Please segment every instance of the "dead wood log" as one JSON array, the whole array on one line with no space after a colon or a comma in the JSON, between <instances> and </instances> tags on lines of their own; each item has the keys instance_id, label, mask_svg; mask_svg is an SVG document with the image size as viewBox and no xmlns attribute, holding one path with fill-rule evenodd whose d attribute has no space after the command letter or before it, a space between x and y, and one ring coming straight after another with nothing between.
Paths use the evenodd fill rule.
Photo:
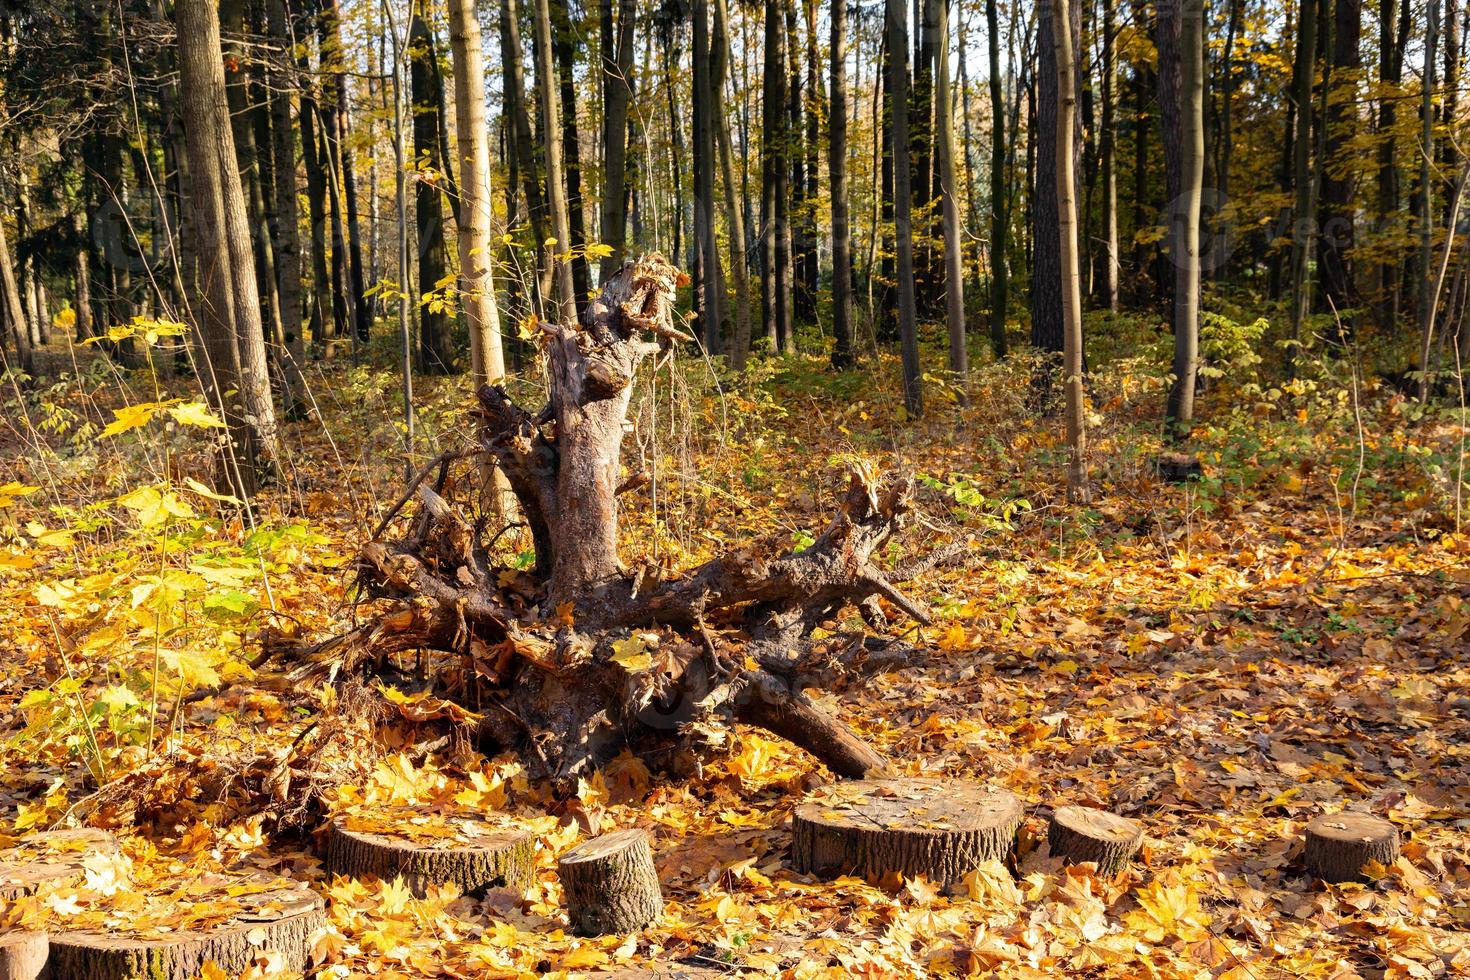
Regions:
<instances>
[{"instance_id":1,"label":"dead wood log","mask_svg":"<svg viewBox=\"0 0 1470 980\"><path fill-rule=\"evenodd\" d=\"M0 934L0 980L38 980L46 976L49 953L49 939L46 933L29 931L15 931Z\"/></svg>"},{"instance_id":2,"label":"dead wood log","mask_svg":"<svg viewBox=\"0 0 1470 980\"><path fill-rule=\"evenodd\" d=\"M1372 862L1389 867L1397 861L1399 854L1399 832L1390 822L1372 815L1349 810L1336 813L1320 815L1309 822L1305 832L1306 841L1303 859L1307 867L1315 876L1332 883L1366 880L1365 870Z\"/></svg>"},{"instance_id":3,"label":"dead wood log","mask_svg":"<svg viewBox=\"0 0 1470 980\"><path fill-rule=\"evenodd\" d=\"M563 886L573 930L580 935L626 934L641 929L657 919L663 911L663 899L647 833L634 829L609 833L576 845L558 858L558 874Z\"/></svg>"},{"instance_id":4,"label":"dead wood log","mask_svg":"<svg viewBox=\"0 0 1470 980\"><path fill-rule=\"evenodd\" d=\"M1051 854L1070 863L1094 862L1102 875L1112 875L1122 869L1142 845L1144 837L1143 827L1136 821L1097 809L1077 806L1061 806L1054 811L1049 824L1048 841Z\"/></svg>"},{"instance_id":5,"label":"dead wood log","mask_svg":"<svg viewBox=\"0 0 1470 980\"><path fill-rule=\"evenodd\" d=\"M463 828L463 839L440 842L442 846L428 845L393 835L352 828L341 818L330 824L324 862L330 872L358 878L372 876L388 882L401 877L412 893L422 898L430 888L452 882L465 894L479 894L491 888L502 887L524 890L533 880L535 864L535 839L526 832L471 825Z\"/></svg>"},{"instance_id":6,"label":"dead wood log","mask_svg":"<svg viewBox=\"0 0 1470 980\"><path fill-rule=\"evenodd\" d=\"M409 651L439 655L433 669L441 690L482 715L485 740L521 751L531 778L550 780L561 791L626 746L667 769L729 742L723 731L736 720L760 725L806 749L841 776L864 776L882 766L883 758L840 720L805 696L804 689L912 659L913 647L850 635L814 641L812 633L854 607L872 624L885 622L889 611L928 623L928 610L898 587L903 581L961 553L956 545L886 571L880 558L913 522L913 480L854 468L831 523L810 546L787 554L750 542L687 572L628 572L617 558L619 495L640 485L639 475L622 476L621 445L635 379L650 356L668 357L687 335L674 326L673 305L682 274L660 256L649 254L611 275L578 323L542 324L549 382L548 403L537 412L520 407L503 386L481 386L472 428L506 477L535 545L535 567L521 572L493 567L482 518L473 516L481 469L456 457L442 459L436 484L416 479L417 508L402 539L376 538L361 550L357 567L364 595L393 603L391 609L340 637L316 644L277 640L272 653L296 660L291 677L316 683Z\"/></svg>"},{"instance_id":7,"label":"dead wood log","mask_svg":"<svg viewBox=\"0 0 1470 980\"><path fill-rule=\"evenodd\" d=\"M794 869L827 878L849 875L878 879L895 872L907 879L921 876L943 886L959 880L986 860L1005 860L1012 853L1024 812L1018 799L1004 790L967 782L926 778L890 778L835 785L815 792L796 808L793 815L791 856Z\"/></svg>"},{"instance_id":8,"label":"dead wood log","mask_svg":"<svg viewBox=\"0 0 1470 980\"><path fill-rule=\"evenodd\" d=\"M278 953L287 970L299 973L307 968L310 936L326 922L320 897L303 887L292 886L234 898L247 909L218 924L208 927L135 937L113 931L80 931L56 933L50 937L50 975L71 980L130 980L143 976L152 980L194 980L209 963L233 976L243 972L268 952Z\"/></svg>"},{"instance_id":9,"label":"dead wood log","mask_svg":"<svg viewBox=\"0 0 1470 980\"><path fill-rule=\"evenodd\" d=\"M15 847L0 851L0 900L10 900L33 893L45 884L80 880L83 874L83 864L88 857L98 853L112 855L118 853L118 842L112 834L89 827L36 833L21 839Z\"/></svg>"}]
</instances>

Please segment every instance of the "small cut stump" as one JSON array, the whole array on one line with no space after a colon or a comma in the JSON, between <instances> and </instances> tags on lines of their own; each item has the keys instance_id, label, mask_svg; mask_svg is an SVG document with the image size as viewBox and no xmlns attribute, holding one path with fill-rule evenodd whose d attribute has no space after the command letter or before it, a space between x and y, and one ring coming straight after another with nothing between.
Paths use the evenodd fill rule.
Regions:
<instances>
[{"instance_id":1,"label":"small cut stump","mask_svg":"<svg viewBox=\"0 0 1470 980\"><path fill-rule=\"evenodd\" d=\"M322 900L313 891L291 885L238 898L247 908L216 925L134 938L114 931L81 931L53 934L50 939L49 976L71 980L194 980L209 963L232 976L239 975L267 953L278 953L288 972L301 973L308 967L310 936L326 923Z\"/></svg>"},{"instance_id":2,"label":"small cut stump","mask_svg":"<svg viewBox=\"0 0 1470 980\"><path fill-rule=\"evenodd\" d=\"M98 853L115 855L119 850L116 838L111 833L87 828L81 828L34 834L21 839L15 847L0 851L0 900L8 901L34 893L45 884L81 878L84 872L83 865L88 857Z\"/></svg>"},{"instance_id":3,"label":"small cut stump","mask_svg":"<svg viewBox=\"0 0 1470 980\"><path fill-rule=\"evenodd\" d=\"M1144 839L1143 827L1137 822L1102 810L1078 806L1061 806L1054 811L1049 825L1048 840L1051 854L1069 863L1095 863L1102 875L1113 875L1122 869L1139 849Z\"/></svg>"},{"instance_id":4,"label":"small cut stump","mask_svg":"<svg viewBox=\"0 0 1470 980\"><path fill-rule=\"evenodd\" d=\"M1314 875L1328 882L1336 883L1365 880L1364 869L1371 861L1391 866L1399 857L1399 835L1397 829L1386 820L1364 813L1345 811L1317 816L1306 826L1305 864Z\"/></svg>"},{"instance_id":5,"label":"small cut stump","mask_svg":"<svg viewBox=\"0 0 1470 980\"><path fill-rule=\"evenodd\" d=\"M797 871L829 878L845 875L879 879L895 871L908 880L922 875L931 882L948 886L987 860L1004 860L1012 853L1024 814L1020 801L1007 791L974 783L927 778L885 778L842 784L819 791L797 807L793 816L792 863Z\"/></svg>"},{"instance_id":6,"label":"small cut stump","mask_svg":"<svg viewBox=\"0 0 1470 980\"><path fill-rule=\"evenodd\" d=\"M1164 453L1155 459L1155 467L1161 479L1167 482L1178 484L1185 483L1192 479L1196 480L1202 478L1202 467L1198 457L1185 453Z\"/></svg>"},{"instance_id":7,"label":"small cut stump","mask_svg":"<svg viewBox=\"0 0 1470 980\"><path fill-rule=\"evenodd\" d=\"M664 903L648 837L643 831L634 829L604 834L569 849L558 859L558 873L563 886L573 930L580 935L625 934L639 930L656 920L662 912Z\"/></svg>"},{"instance_id":8,"label":"small cut stump","mask_svg":"<svg viewBox=\"0 0 1470 980\"><path fill-rule=\"evenodd\" d=\"M49 951L49 938L44 932L16 931L0 934L0 980L37 980L45 975Z\"/></svg>"},{"instance_id":9,"label":"small cut stump","mask_svg":"<svg viewBox=\"0 0 1470 980\"><path fill-rule=\"evenodd\" d=\"M349 828L345 819L332 822L326 848L325 863L330 872L357 878L372 876L388 882L401 877L414 895L421 898L433 887L453 882L464 894L482 894L490 888L505 887L524 892L534 878L535 844L533 837L524 831L499 829L485 824L465 826L462 839L423 844L404 837Z\"/></svg>"}]
</instances>

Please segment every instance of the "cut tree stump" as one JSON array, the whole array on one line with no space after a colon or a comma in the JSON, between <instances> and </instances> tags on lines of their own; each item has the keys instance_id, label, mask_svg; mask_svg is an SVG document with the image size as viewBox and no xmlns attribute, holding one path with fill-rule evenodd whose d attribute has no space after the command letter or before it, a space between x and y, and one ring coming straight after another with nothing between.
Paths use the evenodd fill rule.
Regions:
<instances>
[{"instance_id":1,"label":"cut tree stump","mask_svg":"<svg viewBox=\"0 0 1470 980\"><path fill-rule=\"evenodd\" d=\"M820 790L798 806L793 815L792 862L797 871L830 878L847 874L876 879L895 871L910 879L920 876L940 885L950 885L987 860L1005 860L1012 852L1024 813L1018 798L1003 790L969 782L927 778L886 778L839 784Z\"/></svg>"},{"instance_id":2,"label":"cut tree stump","mask_svg":"<svg viewBox=\"0 0 1470 980\"><path fill-rule=\"evenodd\" d=\"M49 938L44 932L16 931L0 934L0 980L37 980L45 976L49 951Z\"/></svg>"},{"instance_id":3,"label":"cut tree stump","mask_svg":"<svg viewBox=\"0 0 1470 980\"><path fill-rule=\"evenodd\" d=\"M1399 835L1397 829L1386 820L1361 812L1343 811L1316 817L1307 824L1304 863L1313 874L1326 881L1335 883L1366 880L1363 870L1371 861L1391 866L1399 857Z\"/></svg>"},{"instance_id":4,"label":"cut tree stump","mask_svg":"<svg viewBox=\"0 0 1470 980\"><path fill-rule=\"evenodd\" d=\"M308 967L310 936L326 923L321 898L303 887L286 887L235 898L248 908L215 926L135 938L113 931L80 931L51 934L49 976L69 980L194 980L209 962L231 976L240 974L268 952L278 953L288 972L302 972Z\"/></svg>"},{"instance_id":5,"label":"cut tree stump","mask_svg":"<svg viewBox=\"0 0 1470 980\"><path fill-rule=\"evenodd\" d=\"M348 828L344 819L332 822L326 847L325 864L331 872L359 878L371 875L388 882L400 876L415 896L423 897L429 888L448 883L456 884L464 894L478 894L496 886L523 890L530 885L535 871L535 839L525 831L497 829L488 825L466 827L463 838L428 844L393 835Z\"/></svg>"},{"instance_id":6,"label":"cut tree stump","mask_svg":"<svg viewBox=\"0 0 1470 980\"><path fill-rule=\"evenodd\" d=\"M1171 483L1184 483L1192 479L1199 479L1202 475L1202 467L1198 457L1184 453L1164 453L1155 459L1155 467L1161 479Z\"/></svg>"},{"instance_id":7,"label":"cut tree stump","mask_svg":"<svg viewBox=\"0 0 1470 980\"><path fill-rule=\"evenodd\" d=\"M82 877L84 860L96 853L115 854L120 850L116 839L111 833L87 828L80 828L39 833L22 838L15 847L0 851L0 900L10 900L34 893L44 884Z\"/></svg>"},{"instance_id":8,"label":"cut tree stump","mask_svg":"<svg viewBox=\"0 0 1470 980\"><path fill-rule=\"evenodd\" d=\"M639 930L656 920L663 911L663 899L648 837L643 831L634 829L605 834L569 849L558 859L558 873L563 886L573 930L580 935L625 934Z\"/></svg>"},{"instance_id":9,"label":"cut tree stump","mask_svg":"<svg viewBox=\"0 0 1470 980\"><path fill-rule=\"evenodd\" d=\"M1049 825L1048 840L1051 854L1070 863L1094 862L1102 875L1112 875L1122 869L1139 849L1144 839L1144 830L1138 822L1101 810L1078 806L1061 806L1054 811Z\"/></svg>"}]
</instances>

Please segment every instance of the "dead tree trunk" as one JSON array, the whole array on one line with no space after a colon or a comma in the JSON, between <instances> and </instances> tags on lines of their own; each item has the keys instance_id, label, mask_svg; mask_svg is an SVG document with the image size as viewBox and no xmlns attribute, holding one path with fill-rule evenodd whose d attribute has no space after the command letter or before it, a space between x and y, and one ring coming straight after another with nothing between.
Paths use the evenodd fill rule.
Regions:
<instances>
[{"instance_id":1,"label":"dead tree trunk","mask_svg":"<svg viewBox=\"0 0 1470 980\"><path fill-rule=\"evenodd\" d=\"M725 727L736 719L761 726L805 748L840 775L860 776L882 766L883 759L848 728L801 693L805 687L828 684L848 670L892 668L914 655L909 646L841 632L817 642L810 634L852 604L871 622L882 621L880 601L924 623L929 614L894 585L960 553L950 548L892 571L880 570L877 556L911 520L912 480L854 472L835 519L817 541L801 551L767 557L745 547L674 577L626 570L617 558L618 495L641 482L621 475L620 449L635 377L647 358L671 356L675 343L692 339L673 326L673 298L683 275L659 255L630 262L608 279L579 322L541 324L550 380L549 402L535 413L516 405L501 386L481 386L476 424L484 442L477 449L439 458L413 485L420 509L401 540L374 539L360 553L360 576L369 597L399 601L384 615L325 643L281 649L305 660L297 675L346 670L410 650L448 655L437 672L446 693L465 700L484 716L482 735L501 746L524 749L528 771L563 788L625 746L667 769L725 741ZM493 453L509 480L535 543L535 572L521 575L493 567L482 527L455 499L471 500L475 479L455 479L455 464L482 451Z\"/></svg>"}]
</instances>

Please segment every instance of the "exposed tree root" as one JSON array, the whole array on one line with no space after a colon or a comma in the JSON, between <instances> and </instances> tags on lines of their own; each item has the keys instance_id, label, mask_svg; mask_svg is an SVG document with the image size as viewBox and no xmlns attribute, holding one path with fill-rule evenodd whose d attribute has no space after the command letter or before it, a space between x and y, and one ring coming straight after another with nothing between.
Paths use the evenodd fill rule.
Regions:
<instances>
[{"instance_id":1,"label":"exposed tree root","mask_svg":"<svg viewBox=\"0 0 1470 980\"><path fill-rule=\"evenodd\" d=\"M620 448L633 380L641 360L687 338L673 326L671 310L678 273L659 256L645 256L611 277L579 325L543 325L551 379L550 401L535 415L516 405L502 387L481 388L476 423L483 447L503 469L535 544L535 568L528 573L493 567L486 528L453 502L462 479L472 498L480 470L461 453L442 456L423 470L410 489L417 508L402 539L370 541L359 555L360 586L369 598L393 600L393 608L343 635L309 647L294 641L273 649L294 659L296 678L339 676L412 650L431 654L439 688L480 714L483 738L521 751L532 775L566 787L625 746L668 768L721 745L733 720L758 725L808 750L840 775L861 776L883 766L883 758L837 718L803 695L805 687L830 686L847 675L897 667L917 656L908 645L852 635L813 641L812 632L854 605L871 625L887 619L880 602L924 624L929 611L898 588L903 580L959 555L950 548L885 573L877 555L912 522L913 482L854 470L835 517L810 547L769 558L744 547L671 578L626 571L617 560L617 497L647 481L620 473Z\"/></svg>"}]
</instances>

